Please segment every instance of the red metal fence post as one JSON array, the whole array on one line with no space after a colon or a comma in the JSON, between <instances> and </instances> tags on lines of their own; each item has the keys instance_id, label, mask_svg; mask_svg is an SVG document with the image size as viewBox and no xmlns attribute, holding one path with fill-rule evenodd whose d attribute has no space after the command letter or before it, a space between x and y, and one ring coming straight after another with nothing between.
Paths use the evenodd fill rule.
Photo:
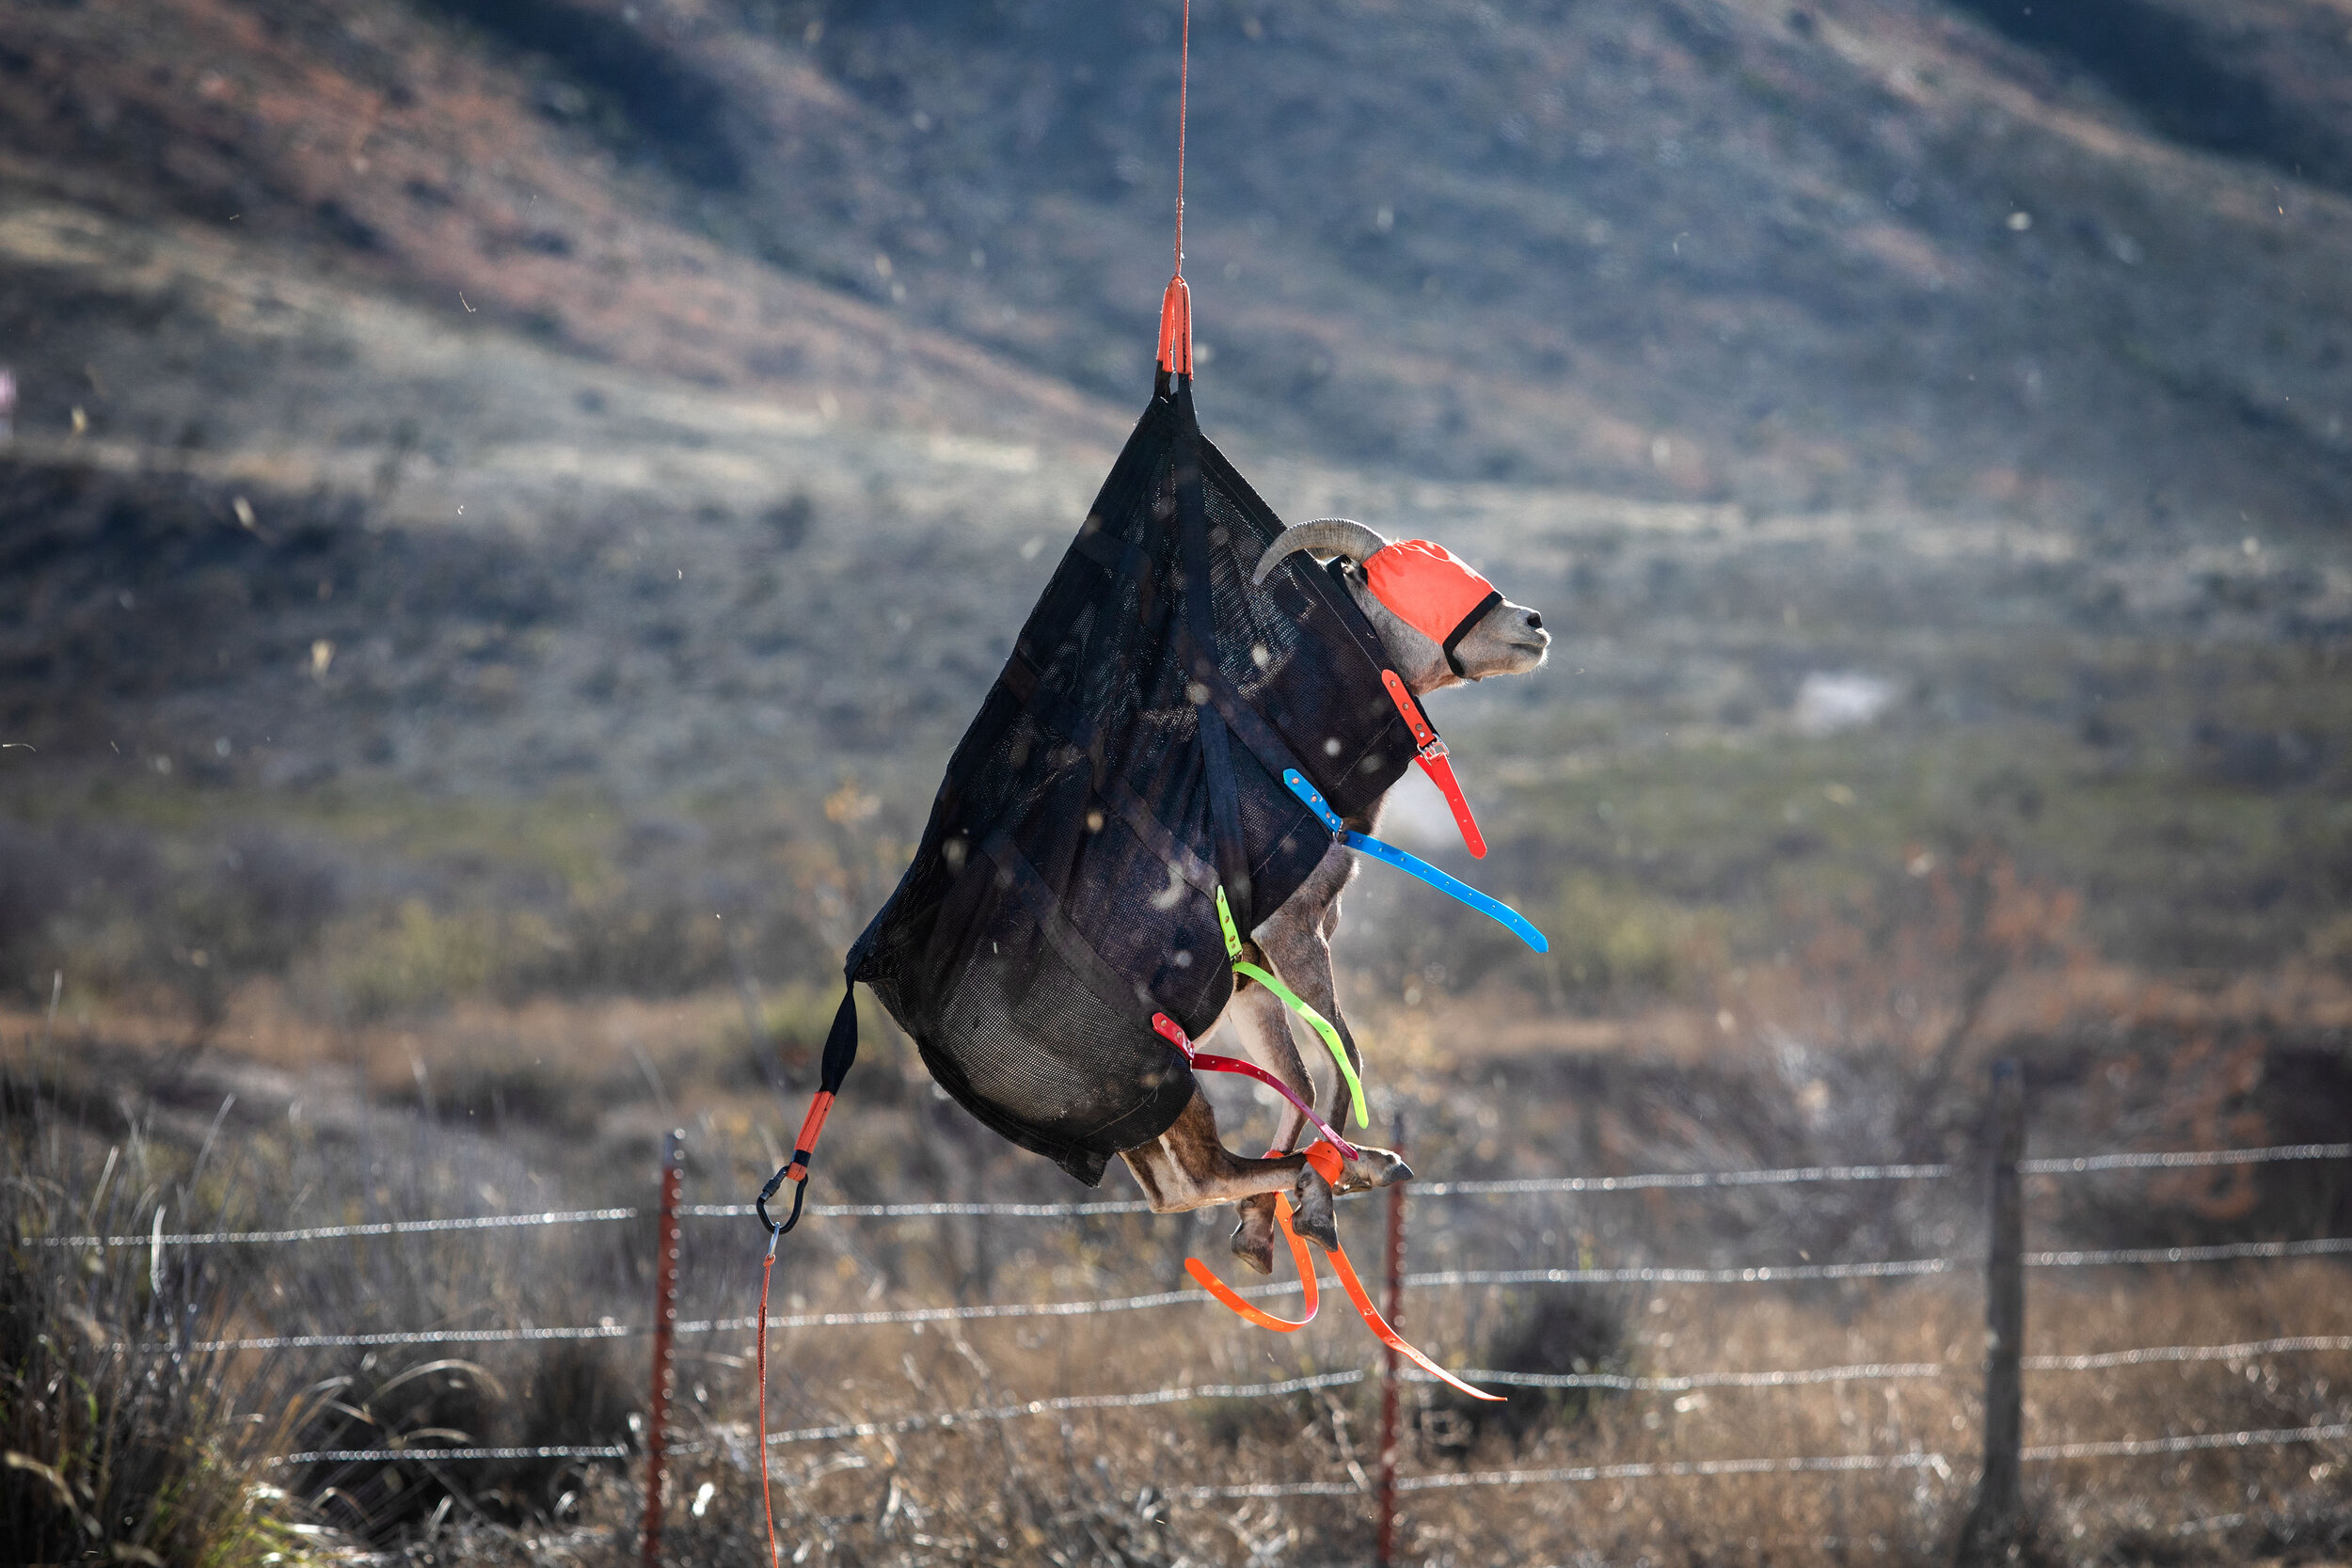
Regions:
<instances>
[{"instance_id":1,"label":"red metal fence post","mask_svg":"<svg viewBox=\"0 0 2352 1568\"><path fill-rule=\"evenodd\" d=\"M1393 1554L1398 1409L1398 1354L1393 1348L1385 1348L1381 1400L1381 1428L1377 1459L1375 1568L1391 1568ZM1401 1325L1404 1229L1406 1183L1400 1183L1388 1189L1385 1257L1386 1288L1385 1315L1392 1329ZM1400 1110L1393 1122L1393 1147L1402 1155L1405 1144L1405 1121Z\"/></svg>"},{"instance_id":2,"label":"red metal fence post","mask_svg":"<svg viewBox=\"0 0 2352 1568\"><path fill-rule=\"evenodd\" d=\"M673 1131L664 1137L657 1247L656 1294L652 1359L652 1378L648 1421L646 1494L642 1533L644 1568L658 1568L663 1513L662 1496L666 1452L666 1418L673 1376L672 1356L675 1325L678 1249L676 1213L681 1184L683 1130Z\"/></svg>"}]
</instances>

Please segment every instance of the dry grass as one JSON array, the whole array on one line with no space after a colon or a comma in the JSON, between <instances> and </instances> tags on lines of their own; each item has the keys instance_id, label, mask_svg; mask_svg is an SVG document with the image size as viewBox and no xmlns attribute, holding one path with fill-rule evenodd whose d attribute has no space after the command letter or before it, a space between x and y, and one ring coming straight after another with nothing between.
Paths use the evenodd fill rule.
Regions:
<instances>
[{"instance_id":1,"label":"dry grass","mask_svg":"<svg viewBox=\"0 0 2352 1568\"><path fill-rule=\"evenodd\" d=\"M1921 1454L1901 1469L1791 1475L1628 1477L1415 1490L1404 1509L1404 1560L1418 1564L1943 1561L1975 1477L1981 1225L1972 1181L1941 1182L1417 1202L1408 1266L1418 1269L1828 1261L1948 1255L1964 1266L1933 1280L1734 1288L1483 1288L1414 1293L1408 1332L1451 1366L1651 1376L1918 1361L1941 1375L1785 1386L1515 1395L1505 1420L1408 1387L1407 1476L1770 1458ZM2327 996L2292 984L2190 993L2068 958L2066 909L1990 865L1977 882L1911 879L1927 909L1907 932L1822 930L1784 970L1758 973L1729 1032L1677 1003L1578 1053L1501 1040L1486 1027L1516 1006L1498 995L1359 1009L1381 1043L1382 1117L1403 1110L1423 1172L1463 1177L1834 1163L1884 1156L1971 1160L1977 1061L1995 1037L2033 1051L2035 1152L2291 1140L2328 1121ZM104 1013L6 1025L25 1230L74 1229L108 1163L143 1173L105 1227L251 1227L648 1203L660 1132L688 1128L691 1201L741 1201L773 1164L799 1100L779 1087L834 998L825 987L771 991L755 1053L739 997L720 990L668 1001L470 1000L336 1029L270 987L246 987L200 1053L178 1030ZM1372 1542L1364 1496L1199 1499L1187 1489L1354 1481L1373 1465L1376 1387L939 1424L942 1412L1373 1367L1373 1344L1335 1293L1311 1328L1277 1338L1200 1304L1093 1317L780 1330L772 1347L775 1429L877 1423L883 1433L775 1448L778 1523L787 1557L846 1564L1359 1562ZM272 1484L314 1526L407 1560L616 1562L633 1553L644 1462L342 1462L267 1467L267 1452L404 1444L643 1444L645 1339L593 1343L329 1348L174 1363L174 1396L138 1408L233 1499ZM646 1321L651 1230L632 1224L167 1253L177 1304L215 1337ZM1188 1251L1224 1267L1228 1217L809 1221L786 1245L773 1305L780 1313L1120 1296L1171 1289ZM2339 1442L2030 1465L2036 1560L2073 1564L2325 1559L2352 1528L2352 1446ZM2030 1354L2352 1333L2344 1266L2312 1261L2033 1275ZM2352 1354L2330 1351L2027 1375L2029 1444L2299 1427L2352 1418ZM879 1021L824 1152L818 1200L1069 1199L1074 1188L979 1130L935 1092L905 1042ZM2343 1233L2341 1171L2284 1165L2205 1181L2171 1175L2030 1183L2032 1245ZM739 1564L759 1552L748 1332L680 1338L668 1560ZM141 1251L106 1254L113 1293L88 1294L72 1252L24 1251L48 1323L80 1324L63 1291L112 1343L155 1341ZM681 1309L687 1320L742 1318L755 1300L760 1237L748 1219L687 1223ZM1375 1210L1346 1206L1342 1229L1368 1264L1377 1252ZM1219 1085L1232 1138L1257 1111ZM2029 998L2082 982L2056 1013Z\"/></svg>"},{"instance_id":2,"label":"dry grass","mask_svg":"<svg viewBox=\"0 0 2352 1568\"><path fill-rule=\"evenodd\" d=\"M1616 1395L1517 1443L1492 1433L1461 1449L1452 1413L1422 1399L1403 1467L1411 1475L1765 1457L1931 1452L1920 1468L1877 1474L1612 1480L1416 1492L1402 1509L1405 1560L1418 1562L1941 1562L1974 1481L1976 1303L1966 1287L1912 1287L1807 1300L1749 1292L1667 1291L1637 1301L1630 1368L1645 1373L1831 1366L1881 1358L1946 1363L1941 1380ZM1295 1480L1345 1481L1368 1464L1377 1404L1371 1385L1248 1407L1079 1413L776 1449L778 1530L787 1559L846 1562L1360 1561L1371 1542L1365 1497L1193 1501L1181 1489ZM781 1342L772 1419L783 1426L989 1406L1052 1391L1280 1372L1366 1360L1361 1331L1337 1323L1305 1347L1279 1349L1190 1312L1111 1329L839 1330ZM2346 1444L2036 1465L2028 1472L2039 1558L2054 1561L2219 1560L2323 1520L2344 1526ZM2031 1378L2027 1424L2035 1443L2344 1420L2352 1356L2341 1352ZM2315 1265L2258 1278L2156 1277L2116 1291L2038 1289L2036 1352L2352 1330L2338 1271ZM737 1562L760 1544L757 1502L739 1424L709 1429L728 1449L687 1458L672 1476L671 1560ZM587 1498L587 1518L626 1540L641 1495L617 1478ZM1460 1309L1438 1307L1418 1333L1445 1347ZM748 1393L739 1378L712 1405L739 1412Z\"/></svg>"}]
</instances>

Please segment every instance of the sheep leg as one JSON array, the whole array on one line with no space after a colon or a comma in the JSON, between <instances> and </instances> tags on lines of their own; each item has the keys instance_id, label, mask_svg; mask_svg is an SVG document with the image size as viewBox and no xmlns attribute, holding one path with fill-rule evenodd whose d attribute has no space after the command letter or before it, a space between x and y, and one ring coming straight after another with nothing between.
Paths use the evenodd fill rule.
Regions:
<instances>
[{"instance_id":1,"label":"sheep leg","mask_svg":"<svg viewBox=\"0 0 2352 1568\"><path fill-rule=\"evenodd\" d=\"M1312 1104L1316 1092L1289 1025L1288 1008L1271 991L1245 977L1239 982L1222 1021L1232 1025L1249 1059L1281 1081L1303 1102ZM1271 1195L1243 1200L1232 1243L1232 1253L1256 1273L1271 1274L1278 1228ZM1308 1119L1297 1107L1286 1101L1281 1107L1272 1150L1287 1154L1295 1148ZM1264 963L1263 953L1249 953L1252 962Z\"/></svg>"},{"instance_id":2,"label":"sheep leg","mask_svg":"<svg viewBox=\"0 0 2352 1568\"><path fill-rule=\"evenodd\" d=\"M1192 1097L1173 1126L1151 1143L1120 1153L1154 1213L1182 1212L1264 1195L1289 1193L1297 1231L1329 1249L1338 1247L1331 1187L1301 1153L1254 1159L1233 1155L1222 1145L1210 1101L1196 1084Z\"/></svg>"},{"instance_id":3,"label":"sheep leg","mask_svg":"<svg viewBox=\"0 0 2352 1568\"><path fill-rule=\"evenodd\" d=\"M1362 1055L1337 1004L1328 937L1337 929L1340 912L1336 888L1328 903L1317 911L1308 905L1293 917L1296 897L1287 903L1256 933L1275 973L1302 1000L1333 1024L1352 1067L1360 1077L1363 1069ZM1336 1189L1343 1193L1394 1184L1411 1179L1411 1167L1393 1151L1359 1143L1361 1159L1348 1162ZM1327 1119L1344 1132L1351 1106L1344 1080L1334 1070Z\"/></svg>"}]
</instances>

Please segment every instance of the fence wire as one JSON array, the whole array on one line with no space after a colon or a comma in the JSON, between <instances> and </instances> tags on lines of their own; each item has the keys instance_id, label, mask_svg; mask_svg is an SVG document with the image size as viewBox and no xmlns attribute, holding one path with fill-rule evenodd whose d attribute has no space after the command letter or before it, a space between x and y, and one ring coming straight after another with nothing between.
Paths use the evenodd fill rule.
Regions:
<instances>
[{"instance_id":1,"label":"fence wire","mask_svg":"<svg viewBox=\"0 0 2352 1568\"><path fill-rule=\"evenodd\" d=\"M486 1230L626 1221L637 1217L641 1211L631 1206L601 1209L436 1219L389 1221L256 1231L223 1231L109 1236L81 1235L32 1238L34 1244L50 1247L64 1246L148 1247L161 1244L184 1246L312 1243L353 1238Z\"/></svg>"},{"instance_id":2,"label":"fence wire","mask_svg":"<svg viewBox=\"0 0 2352 1568\"><path fill-rule=\"evenodd\" d=\"M1528 1285L1663 1284L1743 1285L1937 1275L1963 1266L1953 1258L1931 1258L1872 1262L1768 1265L1701 1269L1647 1266L1604 1269L1453 1270L1406 1275L1403 1283L1412 1290ZM1116 1298L788 1314L768 1318L770 1330L778 1330L1094 1316L1210 1302L1197 1290L1182 1289ZM626 1338L650 1332L640 1325L606 1325L505 1329L465 1329L273 1336L194 1342L184 1349L205 1352L497 1343ZM2352 1253L2352 1238L2324 1238L2312 1241L2232 1243L2210 1246L2030 1253L2023 1259L2029 1267L2057 1268L2150 1263L2190 1263ZM755 1316L679 1322L674 1331L687 1336L750 1331L758 1325ZM1298 1293L1301 1284L1286 1282L1239 1288L1235 1294L1251 1299ZM1319 1283L1337 1290L1337 1280L1326 1277Z\"/></svg>"},{"instance_id":3,"label":"fence wire","mask_svg":"<svg viewBox=\"0 0 2352 1568\"><path fill-rule=\"evenodd\" d=\"M2352 1158L2352 1142L2283 1146L2232 1150L2125 1152L2098 1155L2021 1161L2018 1167L2022 1175L2071 1175L2125 1169L2162 1169L2232 1165L2264 1163Z\"/></svg>"},{"instance_id":4,"label":"fence wire","mask_svg":"<svg viewBox=\"0 0 2352 1568\"><path fill-rule=\"evenodd\" d=\"M2224 1345L2174 1345L2067 1355L2058 1354L2022 1357L2021 1368L2033 1371L2081 1371L2155 1364L2232 1361L2259 1355L2308 1352L2352 1351L2352 1336L2301 1336Z\"/></svg>"},{"instance_id":5,"label":"fence wire","mask_svg":"<svg viewBox=\"0 0 2352 1568\"><path fill-rule=\"evenodd\" d=\"M637 1325L602 1324L499 1329L461 1329L275 1336L197 1341L179 1348L191 1353L208 1353L307 1349L548 1342L627 1338L651 1332Z\"/></svg>"},{"instance_id":6,"label":"fence wire","mask_svg":"<svg viewBox=\"0 0 2352 1568\"><path fill-rule=\"evenodd\" d=\"M1817 1264L1808 1263L1702 1269L1649 1266L1602 1269L1541 1269L1493 1271L1445 1271L1405 1275L1406 1287L1429 1288L1535 1284L1744 1284L1931 1275L1946 1273L1959 1265L1950 1258L1931 1258L1890 1261Z\"/></svg>"},{"instance_id":7,"label":"fence wire","mask_svg":"<svg viewBox=\"0 0 2352 1568\"><path fill-rule=\"evenodd\" d=\"M2277 1259L2352 1253L2352 1238L2323 1238L2292 1242L2255 1242L2184 1247L2153 1247L2033 1252L2025 1254L2023 1261L2029 1268L2062 1268L2152 1263L2187 1263L2258 1259Z\"/></svg>"},{"instance_id":8,"label":"fence wire","mask_svg":"<svg viewBox=\"0 0 2352 1568\"><path fill-rule=\"evenodd\" d=\"M1505 1487L1682 1478L1811 1473L1839 1473L1931 1469L1948 1481L1954 1471L1942 1453L1906 1453L1623 1464L1543 1469L1448 1473L1399 1478L1394 1486L1401 1493L1496 1486ZM2055 1462L2108 1457L2136 1457L2224 1449L2253 1449L2333 1441L2352 1437L2352 1422L2291 1429L2253 1430L2153 1439L2132 1439L2027 1447L2020 1454L2026 1462ZM1196 1501L1362 1495L1367 1489L1352 1481L1328 1481L1172 1489L1173 1495Z\"/></svg>"},{"instance_id":9,"label":"fence wire","mask_svg":"<svg viewBox=\"0 0 2352 1568\"><path fill-rule=\"evenodd\" d=\"M1943 1363L1875 1363L1800 1370L1717 1371L1650 1377L1594 1372L1556 1374L1518 1372L1484 1369L1464 1370L1455 1375L1473 1383L1544 1388L1596 1388L1645 1392L1679 1392L1709 1388L1772 1388L1852 1381L1897 1381L1943 1379L1956 1370ZM1440 1381L1429 1373L1409 1370L1399 1372L1403 1381L1436 1384Z\"/></svg>"},{"instance_id":10,"label":"fence wire","mask_svg":"<svg viewBox=\"0 0 2352 1568\"><path fill-rule=\"evenodd\" d=\"M275 1468L319 1463L358 1463L405 1461L471 1462L563 1459L627 1460L633 1452L626 1445L436 1449L421 1447L310 1450L271 1457L264 1462Z\"/></svg>"},{"instance_id":11,"label":"fence wire","mask_svg":"<svg viewBox=\"0 0 2352 1568\"><path fill-rule=\"evenodd\" d=\"M1885 1164L1634 1174L1623 1176L1508 1179L1419 1182L1410 1190L1416 1198L1537 1194L1601 1194L1652 1190L1701 1190L1795 1184L1946 1179L1963 1172L1952 1164ZM651 1212L623 1205L591 1210L332 1225L268 1230L40 1237L29 1239L40 1246L107 1246L290 1244L370 1237L624 1222ZM2024 1175L2074 1175L2130 1169L2169 1169L2352 1158L2352 1143L2327 1143L2209 1151L2146 1151L2021 1161ZM941 1202L809 1205L810 1217L891 1219L950 1217L1070 1218L1150 1212L1150 1204L1133 1199L1051 1203ZM739 1218L755 1216L755 1206L743 1203L683 1204L676 1212L682 1218Z\"/></svg>"},{"instance_id":12,"label":"fence wire","mask_svg":"<svg viewBox=\"0 0 2352 1568\"><path fill-rule=\"evenodd\" d=\"M1698 1189L1834 1182L1942 1179L1955 1174L1957 1167L1947 1164L1814 1166L1691 1173L1659 1173L1613 1177L1475 1180L1414 1183L1410 1191L1415 1197L1559 1193L1609 1193L1662 1189Z\"/></svg>"},{"instance_id":13,"label":"fence wire","mask_svg":"<svg viewBox=\"0 0 2352 1568\"><path fill-rule=\"evenodd\" d=\"M1050 1218L1151 1212L1150 1203L1135 1200L1104 1200L1101 1201L1027 1204L947 1201L885 1204L809 1204L803 1212L809 1217L851 1218L999 1217ZM754 1204L682 1204L677 1212L680 1217L702 1218L757 1217Z\"/></svg>"},{"instance_id":14,"label":"fence wire","mask_svg":"<svg viewBox=\"0 0 2352 1568\"><path fill-rule=\"evenodd\" d=\"M2341 1440L2352 1436L2352 1421L2298 1428L2195 1434L2152 1439L2127 1439L2025 1447L2019 1456L2027 1462L2054 1462L2109 1457L2138 1457L2216 1449L2286 1446Z\"/></svg>"},{"instance_id":15,"label":"fence wire","mask_svg":"<svg viewBox=\"0 0 2352 1568\"><path fill-rule=\"evenodd\" d=\"M1398 1478L1394 1485L1398 1493L1491 1486L1514 1486L1680 1478L1819 1472L1845 1472L1928 1468L1948 1477L1951 1467L1941 1453L1740 1459L1672 1462L1642 1462L1548 1469L1450 1473ZM1359 1496L1368 1489L1352 1481L1330 1481L1172 1489L1173 1495L1198 1501L1327 1496Z\"/></svg>"}]
</instances>

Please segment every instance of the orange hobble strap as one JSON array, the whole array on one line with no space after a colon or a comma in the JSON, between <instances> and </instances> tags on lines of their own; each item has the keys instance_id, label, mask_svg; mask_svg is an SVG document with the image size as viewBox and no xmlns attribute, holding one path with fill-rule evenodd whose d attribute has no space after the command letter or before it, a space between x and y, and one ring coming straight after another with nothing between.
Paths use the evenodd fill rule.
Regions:
<instances>
[{"instance_id":1,"label":"orange hobble strap","mask_svg":"<svg viewBox=\"0 0 2352 1568\"><path fill-rule=\"evenodd\" d=\"M1468 1384L1442 1369L1396 1333L1376 1309L1343 1249L1332 1249L1330 1255L1344 1292L1373 1332L1382 1342L1443 1382L1474 1398L1494 1402L1503 1402L1504 1397L1487 1393Z\"/></svg>"},{"instance_id":2,"label":"orange hobble strap","mask_svg":"<svg viewBox=\"0 0 2352 1568\"><path fill-rule=\"evenodd\" d=\"M1233 1311L1260 1325L1289 1333L1312 1319L1317 1305L1317 1277L1304 1243L1292 1228L1287 1196L1276 1195L1277 1218L1292 1247L1307 1290L1307 1317L1295 1323L1276 1319L1245 1303L1196 1259L1186 1259L1187 1272ZM1391 1327L1374 1305L1343 1248L1334 1247L1328 1250L1344 1292L1366 1323L1383 1343L1447 1384L1475 1399L1503 1403L1503 1397L1486 1393L1456 1378L1409 1344ZM1327 1143L1317 1143L1307 1151L1306 1161L1328 1181L1336 1181L1343 1166L1340 1154Z\"/></svg>"},{"instance_id":3,"label":"orange hobble strap","mask_svg":"<svg viewBox=\"0 0 2352 1568\"><path fill-rule=\"evenodd\" d=\"M1312 1322L1319 1306L1319 1280L1306 1243L1293 1228L1291 1205L1285 1196L1276 1195L1276 1214L1279 1226L1287 1240L1303 1284L1305 1302L1304 1315L1296 1322L1277 1318L1248 1302L1214 1274L1200 1259L1188 1257L1185 1260L1186 1272L1216 1299L1246 1321L1275 1332L1292 1333ZM1316 1148L1327 1148L1328 1145L1317 1144Z\"/></svg>"}]
</instances>

